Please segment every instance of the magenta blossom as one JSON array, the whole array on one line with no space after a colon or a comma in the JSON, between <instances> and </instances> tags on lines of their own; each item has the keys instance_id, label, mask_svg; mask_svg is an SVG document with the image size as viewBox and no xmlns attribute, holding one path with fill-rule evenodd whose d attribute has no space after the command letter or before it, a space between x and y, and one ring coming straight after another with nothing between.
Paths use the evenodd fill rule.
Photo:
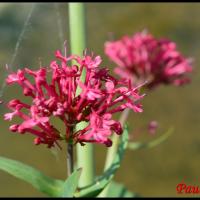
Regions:
<instances>
[{"instance_id":1,"label":"magenta blossom","mask_svg":"<svg viewBox=\"0 0 200 200\"><path fill-rule=\"evenodd\" d=\"M36 136L34 143L39 144L41 143L46 144L50 147L57 145L59 140L64 140L67 142L79 143L83 145L85 142L100 143L104 144L109 147L113 144L109 138L113 132L119 135L122 133L122 128L120 123L113 119L113 114L122 111L128 107L136 112L143 112L139 100L145 95L139 95L138 88L133 88L131 82L127 80L118 80L109 74L108 68L100 68L101 60L100 56L94 57L84 54L83 58L73 55L69 57L64 56L57 50L55 56L61 62L52 61L49 68L41 67L37 71L33 71L27 68L18 71L9 75L6 80L8 84L16 83L22 87L24 95L32 99L30 104L24 103L17 99L10 100L7 107L13 111L4 115L4 120L12 120L16 115L23 120L21 124L14 124L10 126L10 131L23 134L28 132ZM52 123L55 116L59 118L64 124L66 131L61 133ZM81 130L76 131L75 126L82 121L88 122L87 126ZM85 80L82 79L83 70L86 75ZM31 82L29 78L31 75L34 81ZM67 63L73 61L73 66ZM78 87L80 92L77 91Z\"/></svg>"},{"instance_id":2,"label":"magenta blossom","mask_svg":"<svg viewBox=\"0 0 200 200\"><path fill-rule=\"evenodd\" d=\"M158 122L154 120L152 121L150 121L148 125L148 132L153 135L155 134L158 128Z\"/></svg>"},{"instance_id":3,"label":"magenta blossom","mask_svg":"<svg viewBox=\"0 0 200 200\"><path fill-rule=\"evenodd\" d=\"M137 33L131 37L125 36L120 40L108 42L105 43L105 53L111 60L117 64L114 72L123 78L130 78L136 85L147 80L149 84L146 84L147 88L151 89L161 84L166 84L181 85L189 82L190 80L186 75L192 71L191 63L191 59L186 59L177 49L175 43L169 40L165 39L157 39L147 32L144 31L140 33Z\"/></svg>"}]
</instances>

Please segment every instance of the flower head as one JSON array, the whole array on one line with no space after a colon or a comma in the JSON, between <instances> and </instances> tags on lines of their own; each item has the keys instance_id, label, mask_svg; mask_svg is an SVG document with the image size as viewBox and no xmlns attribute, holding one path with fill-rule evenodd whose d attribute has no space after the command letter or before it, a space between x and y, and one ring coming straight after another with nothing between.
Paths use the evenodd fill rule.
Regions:
<instances>
[{"instance_id":1,"label":"flower head","mask_svg":"<svg viewBox=\"0 0 200 200\"><path fill-rule=\"evenodd\" d=\"M122 128L120 123L113 119L113 114L122 111L128 107L136 112L143 112L139 100L144 96L139 94L138 87L134 89L129 80L119 80L110 75L108 69L99 67L102 61L100 56L93 57L85 54L81 57L74 55L67 57L63 56L60 51L56 51L55 55L58 60L53 60L48 67L41 67L35 71L27 68L19 70L15 74L14 72L7 77L7 84L17 84L21 86L24 95L32 99L30 104L24 103L17 99L13 99L8 104L8 108L13 111L4 115L4 120L11 120L16 116L22 119L22 124L14 124L10 126L10 131L23 134L28 132L36 136L33 142L37 145L42 143L46 144L50 147L57 145L59 140L64 140L70 142L83 144L87 142L101 143L111 147L112 142L109 138L113 132L119 135L122 133ZM54 117L59 118L65 126L65 133L61 133L51 122ZM75 129L76 125L83 121L88 122L86 127L80 130ZM84 81L82 78L83 71L86 75ZM73 61L73 65L68 64L69 61ZM34 81L30 81L30 75Z\"/></svg>"},{"instance_id":2,"label":"flower head","mask_svg":"<svg viewBox=\"0 0 200 200\"><path fill-rule=\"evenodd\" d=\"M186 58L178 51L175 43L169 40L165 39L157 39L147 32L143 31L136 34L130 37L125 36L120 40L105 43L105 53L111 60L117 64L114 72L123 78L129 77L136 86L145 80L149 83L145 85L150 89L151 89L161 84L165 84L182 85L189 82L190 80L187 76L188 73L192 71L191 60Z\"/></svg>"},{"instance_id":3,"label":"flower head","mask_svg":"<svg viewBox=\"0 0 200 200\"><path fill-rule=\"evenodd\" d=\"M153 135L154 134L156 133L158 126L158 122L154 120L153 120L149 122L148 127L148 132Z\"/></svg>"}]
</instances>

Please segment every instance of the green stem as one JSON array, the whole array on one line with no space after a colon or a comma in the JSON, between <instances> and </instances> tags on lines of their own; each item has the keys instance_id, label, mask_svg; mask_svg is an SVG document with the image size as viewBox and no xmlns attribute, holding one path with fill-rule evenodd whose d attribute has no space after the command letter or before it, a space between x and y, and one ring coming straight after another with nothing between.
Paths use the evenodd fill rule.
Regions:
<instances>
[{"instance_id":1,"label":"green stem","mask_svg":"<svg viewBox=\"0 0 200 200\"><path fill-rule=\"evenodd\" d=\"M74 168L73 170L73 163L74 165L73 160L73 156L74 158L73 153L73 144L70 144L69 142L67 149L67 160L68 172L68 176L70 176L73 172Z\"/></svg>"},{"instance_id":2,"label":"green stem","mask_svg":"<svg viewBox=\"0 0 200 200\"><path fill-rule=\"evenodd\" d=\"M83 3L69 3L69 15L70 35L70 39L71 53L74 54L78 55L82 55L86 47L86 32L85 13L85 9ZM93 183L95 175L94 170L95 170L94 161L94 148L92 144L86 144L85 146L81 146L77 143L77 167L80 168L80 166L83 170L80 178L79 187L83 187ZM76 128L76 130L79 130L84 128L87 124L86 122L82 122L84 123L79 123ZM85 73L83 73L81 79L83 82L85 78ZM77 90L77 94L79 94L81 89L79 87Z\"/></svg>"},{"instance_id":3,"label":"green stem","mask_svg":"<svg viewBox=\"0 0 200 200\"><path fill-rule=\"evenodd\" d=\"M74 159L73 146L73 142L72 144L71 140L70 138L70 140L67 147L67 162L68 176L69 176L73 173L74 169ZM74 131L74 127L70 127L69 129L69 133L71 139L71 137L72 136Z\"/></svg>"}]
</instances>

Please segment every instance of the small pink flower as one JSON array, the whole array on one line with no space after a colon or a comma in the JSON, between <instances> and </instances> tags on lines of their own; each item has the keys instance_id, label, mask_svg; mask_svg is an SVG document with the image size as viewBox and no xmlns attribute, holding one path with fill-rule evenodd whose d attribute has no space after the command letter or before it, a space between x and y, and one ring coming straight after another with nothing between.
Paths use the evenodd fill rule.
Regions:
<instances>
[{"instance_id":1,"label":"small pink flower","mask_svg":"<svg viewBox=\"0 0 200 200\"><path fill-rule=\"evenodd\" d=\"M14 116L14 114L15 116L17 112L16 111L14 112L5 114L4 116L4 120L8 120L11 121Z\"/></svg>"},{"instance_id":2,"label":"small pink flower","mask_svg":"<svg viewBox=\"0 0 200 200\"><path fill-rule=\"evenodd\" d=\"M105 43L105 53L113 62L117 64L114 72L123 78L130 78L135 85L141 84L144 80L148 80L147 88L151 89L161 84L168 84L181 85L185 84L189 82L189 78L187 78L187 74L192 71L191 60L184 57L177 49L175 43L169 40L165 39L156 39L150 34L146 32L140 32L142 33L137 33L131 37L125 36L120 40Z\"/></svg>"},{"instance_id":3,"label":"small pink flower","mask_svg":"<svg viewBox=\"0 0 200 200\"><path fill-rule=\"evenodd\" d=\"M154 120L154 121L149 122L148 127L148 132L153 135L154 134L155 134L158 127L158 122Z\"/></svg>"},{"instance_id":4,"label":"small pink flower","mask_svg":"<svg viewBox=\"0 0 200 200\"><path fill-rule=\"evenodd\" d=\"M9 130L13 132L17 132L18 130L19 125L18 124L14 124L10 126L9 129Z\"/></svg>"},{"instance_id":5,"label":"small pink flower","mask_svg":"<svg viewBox=\"0 0 200 200\"><path fill-rule=\"evenodd\" d=\"M12 84L12 83L16 82L20 83L24 81L24 72L22 70L18 70L17 73L10 74L6 80L6 81L8 84Z\"/></svg>"},{"instance_id":6,"label":"small pink flower","mask_svg":"<svg viewBox=\"0 0 200 200\"><path fill-rule=\"evenodd\" d=\"M60 51L56 51L55 57L61 62L55 60L50 63L50 67L42 67L35 71L25 68L9 75L7 79L7 84L19 84L22 88L24 95L33 98L30 104L24 103L17 99L13 99L8 103L8 107L12 112L5 114L4 119L10 121L16 116L22 119L22 124L14 124L9 127L12 132L18 132L22 134L26 133L30 133L35 136L34 145L46 144L50 147L58 145L58 141L63 140L67 142L72 141L83 145L87 142L104 144L111 147L112 142L109 138L114 131L118 135L122 134L122 128L120 123L113 119L113 114L122 111L127 108L130 108L136 112L142 112L141 104L139 102L144 95L139 95L138 87L134 88L129 80L119 80L110 75L108 69L99 67L102 61L100 56L93 57L85 54L81 57L73 55L68 57L63 56ZM64 124L66 130L63 134L51 123L55 117L60 119ZM76 131L75 126L82 121L88 122L87 126L81 130ZM82 72L86 73L85 81L81 81ZM71 66L67 62L75 61L75 64ZM34 81L31 82L28 77L32 76ZM82 91L77 95L77 87ZM47 76L51 79L47 81Z\"/></svg>"},{"instance_id":7,"label":"small pink flower","mask_svg":"<svg viewBox=\"0 0 200 200\"><path fill-rule=\"evenodd\" d=\"M18 131L20 132L24 132L26 130L36 126L36 125L40 124L44 124L49 121L49 118L47 117L39 117L36 119L32 118L23 122L19 127L18 125Z\"/></svg>"}]
</instances>

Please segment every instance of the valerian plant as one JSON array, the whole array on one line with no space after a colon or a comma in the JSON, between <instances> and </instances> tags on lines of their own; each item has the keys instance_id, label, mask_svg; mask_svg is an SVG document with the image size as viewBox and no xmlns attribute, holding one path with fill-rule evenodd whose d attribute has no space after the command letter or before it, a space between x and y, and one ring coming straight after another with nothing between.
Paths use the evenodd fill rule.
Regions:
<instances>
[{"instance_id":1,"label":"valerian plant","mask_svg":"<svg viewBox=\"0 0 200 200\"><path fill-rule=\"evenodd\" d=\"M57 61L52 61L49 67L41 67L37 71L33 71L27 68L18 71L9 75L6 81L8 85L18 83L22 88L24 95L32 98L31 105L24 103L17 99L10 100L7 107L13 111L4 115L4 120L11 120L15 116L19 117L23 120L21 124L14 124L9 127L12 132L18 132L22 134L28 132L36 136L33 142L37 145L42 143L48 145L48 147L59 145L58 141L63 140L74 144L79 143L83 145L88 142L105 144L108 148L113 144L109 137L113 132L119 135L122 134L122 128L120 123L112 118L112 115L125 109L129 108L137 112L143 112L139 101L144 95L139 95L138 88L134 88L129 80L119 80L109 74L108 68L100 66L102 60L100 56L92 57L84 54L83 58L74 55L67 57L62 56L59 50L55 55L62 62L58 65ZM62 133L50 123L50 118L58 117L64 123L66 131ZM76 131L74 126L83 121L89 122L84 129ZM84 84L80 79L84 69L86 73L86 78ZM78 63L71 66L67 63L73 59ZM81 87L81 93L76 96L77 87ZM33 76L34 82L28 81L28 76ZM50 74L51 81L48 84L47 77ZM27 115L21 110L28 109Z\"/></svg>"},{"instance_id":2,"label":"valerian plant","mask_svg":"<svg viewBox=\"0 0 200 200\"><path fill-rule=\"evenodd\" d=\"M62 150L60 143L64 141L67 146L68 178L65 180L54 179L33 168L18 161L0 157L0 169L31 184L40 191L51 197L97 197L98 195L106 197L114 196L118 198L123 190L124 196L134 196L134 194L126 190L124 186L114 182L112 180L116 171L119 167L125 150L127 146L131 149L137 149L143 147L150 147L155 146L165 140L169 134L169 130L162 138L149 144L132 143L128 141L128 130L125 122L129 116L127 111L132 110L137 113L143 112L141 101L145 94L141 94L141 88L147 92L152 91L162 84L184 85L190 81L186 75L192 71L191 60L184 57L176 48L176 43L163 38L159 39L154 38L150 33L144 32L134 34L132 37L124 36L121 40L113 41L107 41L105 44L105 53L116 65L114 72L120 77L112 76L107 66L102 66L102 59L100 55L88 54L83 44L81 47L82 55L73 52L67 56L62 54L60 50L55 51L55 58L50 62L49 66L41 66L35 71L28 68L19 69L15 72L11 72L6 79L7 85L17 84L21 87L23 95L29 99L29 103L23 102L19 99L14 98L7 103L7 107L12 111L4 114L4 119L10 121L15 117L21 118L21 122L10 125L9 130L15 133L24 134L28 133L34 135L34 144L37 145L43 144L50 148L58 147ZM77 152L81 160L86 158L79 155L87 147L88 143L97 144L103 144L103 147L108 149L104 171L102 175L93 179L91 184L86 184L82 188L79 183L82 174L89 171L84 171L88 164L74 168L73 146L81 145L81 149ZM71 34L72 34L71 45L80 45L84 43L84 33L85 29L83 21L84 13L84 9L82 3L70 4L69 11L74 11L71 17L75 20L70 24ZM64 133L52 123L56 117L61 120L65 128ZM149 132L154 134L158 126L157 121L150 121L148 128ZM117 113L122 113L120 119L116 120L113 116ZM94 159L88 155L88 160ZM80 126L84 121L84 126ZM85 154L89 153L85 150Z\"/></svg>"},{"instance_id":3,"label":"valerian plant","mask_svg":"<svg viewBox=\"0 0 200 200\"><path fill-rule=\"evenodd\" d=\"M174 85L178 86L191 82L187 75L192 71L191 58L185 58L177 49L176 43L170 40L165 38L161 38L157 39L151 34L144 30L143 32L139 32L131 36L123 36L120 40L114 41L109 41L105 43L105 53L116 65L114 72L118 75L123 78L129 77L132 81L136 85L145 80L149 82L144 86L151 90L162 84L167 85Z\"/></svg>"},{"instance_id":4,"label":"valerian plant","mask_svg":"<svg viewBox=\"0 0 200 200\"><path fill-rule=\"evenodd\" d=\"M176 43L166 38L156 38L146 30L136 33L132 36L124 35L121 39L114 41L107 41L104 46L105 53L111 61L115 63L116 67L114 68L114 72L123 79L128 77L135 86L140 85L142 82L147 81L143 88L148 93L153 91L161 85L170 85L181 86L186 84L190 82L190 78L188 76L192 71L192 58L187 58L179 51L178 51ZM149 123L148 129L150 133L154 133L159 124L155 120Z\"/></svg>"},{"instance_id":5,"label":"valerian plant","mask_svg":"<svg viewBox=\"0 0 200 200\"><path fill-rule=\"evenodd\" d=\"M176 43L170 40L165 38L161 38L157 39L151 34L144 30L143 32L139 32L131 36L125 35L121 39L113 41L109 41L105 42L104 47L105 53L108 57L115 65L114 71L117 75L123 79L129 78L135 87L146 81L146 83L142 88L148 93L154 91L158 86L163 85L173 85L180 86L189 83L190 81L188 74L192 72L192 65L191 67L192 59L190 58L185 58L179 50L178 52ZM173 131L173 127L171 127L165 133L155 140L148 143L134 142L129 142L128 149L135 150L143 148L150 148L156 146L162 142L166 140ZM158 122L154 120L149 122L147 129L150 134L154 134L158 127ZM116 152L116 150L113 146L108 152L106 160L105 169L112 163L111 159L113 152ZM125 109L121 115L120 120L122 125L127 121L129 114L130 109ZM119 138L113 135L114 147L119 142ZM109 187L101 194L101 197L105 197L108 195Z\"/></svg>"}]
</instances>

